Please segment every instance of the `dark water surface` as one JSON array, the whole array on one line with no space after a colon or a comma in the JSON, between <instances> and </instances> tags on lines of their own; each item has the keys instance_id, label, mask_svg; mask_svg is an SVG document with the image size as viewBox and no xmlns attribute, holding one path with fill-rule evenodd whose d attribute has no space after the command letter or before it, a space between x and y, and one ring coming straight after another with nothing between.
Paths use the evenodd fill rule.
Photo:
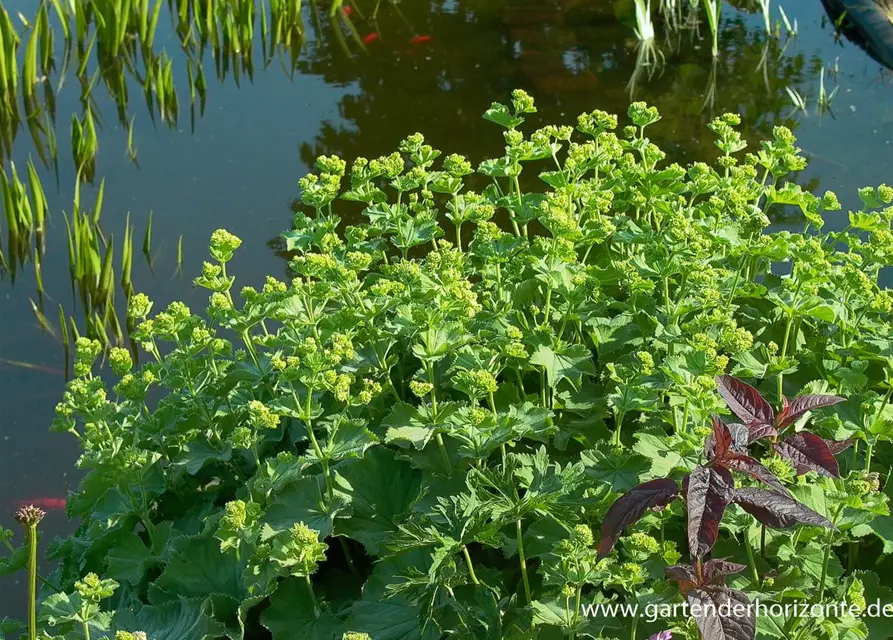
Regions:
<instances>
[{"instance_id":1,"label":"dark water surface","mask_svg":"<svg viewBox=\"0 0 893 640\"><path fill-rule=\"evenodd\" d=\"M347 159L390 153L407 134L420 130L437 149L465 154L475 163L500 151L500 130L480 117L491 101L507 101L512 88L525 88L536 98L540 111L528 125L571 124L578 113L598 108L623 114L632 96L658 106L665 120L648 131L675 161L710 160L716 155L706 122L724 111L740 112L752 147L778 123L791 125L812 162L800 181L812 189L835 189L845 206L856 206L855 188L893 180L893 87L890 74L850 43L838 43L819 0L789 0L782 5L799 27L797 38L766 38L761 15L725 7L718 57L714 64L704 22L700 38L690 29L668 38L658 21L659 66L639 69L629 2L601 0L495 0L409 0L394 7L384 2L376 24L352 14L366 50L346 36L346 52L326 19L312 28L291 79L277 59L264 69L258 52L253 79L215 78L213 60L206 58L207 106L191 128L185 66L164 6L156 49L164 47L173 58L180 99L178 127L153 126L138 87L133 87L131 101L139 168L131 163L126 150L126 130L117 124L114 105L101 88L96 93L103 118L96 179L106 178L102 228L120 239L129 211L139 247L149 214L153 212L152 270L138 252L134 257L134 286L156 301L156 310L179 298L197 310L205 308L206 292L192 288L212 230L224 226L245 240L231 268L238 285L262 283L264 274L284 275L285 263L275 238L290 225L290 206L297 194L296 183L320 153L337 154ZM77 445L71 436L47 431L65 383L63 351L59 340L41 329L28 299L38 302L33 270L27 267L14 279L0 270L0 523L12 527L12 513L19 500L63 496L77 484ZM59 173L41 171L50 206L43 272L47 316L55 322L59 302L76 319L80 310L70 285L63 211L70 212L75 180L69 141L69 117L81 109L76 88L65 87L58 99ZM823 65L840 76L824 75L828 91L840 84L831 115L817 113L819 71ZM0 617L18 608L20 588L0 580ZM26 134L20 134L12 156L21 169L34 149ZM797 89L809 102L809 113L794 114L785 86ZM47 534L65 532L65 517L57 511L47 519ZM6 3L8 11L30 13L31 1ZM177 243L183 236L183 276L176 273ZM84 187L81 199L91 204L96 188ZM372 0L361 0L360 10L371 11ZM846 212L828 222L840 227Z\"/></svg>"}]
</instances>

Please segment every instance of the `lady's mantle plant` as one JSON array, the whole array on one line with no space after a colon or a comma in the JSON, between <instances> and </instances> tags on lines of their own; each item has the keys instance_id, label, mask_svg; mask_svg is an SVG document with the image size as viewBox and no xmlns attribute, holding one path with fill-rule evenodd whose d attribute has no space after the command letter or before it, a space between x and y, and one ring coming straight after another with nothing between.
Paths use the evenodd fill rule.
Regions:
<instances>
[{"instance_id":1,"label":"lady's mantle plant","mask_svg":"<svg viewBox=\"0 0 893 640\"><path fill-rule=\"evenodd\" d=\"M733 114L710 123L720 153L714 164L669 165L647 134L660 115L642 103L630 106L628 127L600 111L580 115L576 126L548 126L525 134L520 127L536 110L532 98L517 90L510 106L494 104L484 116L503 128L505 154L478 164L431 149L417 133L390 156L352 161L322 156L316 173L300 180L302 208L285 238L295 279L238 288L227 267L241 240L222 230L211 236L211 257L195 283L211 291L206 314L177 303L154 315L149 299L136 295L129 304L135 339L150 360L134 369L131 354L115 349L108 358L119 378L110 389L91 370L95 345L81 341L77 373L59 406L55 428L79 438L85 477L68 510L81 523L75 535L53 545L61 594L44 594L45 637L81 637L53 626L60 599L73 598L90 572L118 585L98 603L91 637L142 632L150 639L236 638L388 640L699 637L698 621L597 615L584 604L670 605L682 599L664 571L690 596L721 589L765 602L862 601L888 592L864 566L860 548L886 544L887 501L872 470L890 436L891 294L877 286L878 271L893 261L893 188L865 189L843 232L822 233L823 215L840 207L832 192L817 198L786 179L806 166L786 128L748 155ZM884 638L883 619L768 617L741 626L735 637ZM687 475L687 522L679 500L634 522L611 508L652 485L672 498ZM728 377L719 389L744 426L723 425L716 375L750 379L781 411ZM768 233L769 214L793 207L804 215L806 231ZM600 558L592 531L606 526L610 542L618 551ZM857 446L835 466L825 450L848 438ZM848 400L831 408L804 398L834 393ZM759 498L770 490L787 512ZM773 527L803 522L792 536ZM811 433L799 428L813 409Z\"/></svg>"}]
</instances>

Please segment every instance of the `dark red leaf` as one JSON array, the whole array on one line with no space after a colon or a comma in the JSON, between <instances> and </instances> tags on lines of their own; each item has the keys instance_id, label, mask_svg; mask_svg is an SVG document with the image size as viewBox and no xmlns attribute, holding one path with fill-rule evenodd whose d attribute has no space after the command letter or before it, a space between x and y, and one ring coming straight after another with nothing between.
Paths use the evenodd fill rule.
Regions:
<instances>
[{"instance_id":1,"label":"dark red leaf","mask_svg":"<svg viewBox=\"0 0 893 640\"><path fill-rule=\"evenodd\" d=\"M777 434L777 430L770 424L762 422L753 422L746 425L749 432L748 444L752 443L761 439L778 435Z\"/></svg>"},{"instance_id":2,"label":"dark red leaf","mask_svg":"<svg viewBox=\"0 0 893 640\"><path fill-rule=\"evenodd\" d=\"M746 569L746 565L726 561L723 557L723 559L712 559L706 562L703 566L703 581L707 583L722 584L722 579L726 576L737 574Z\"/></svg>"},{"instance_id":3,"label":"dark red leaf","mask_svg":"<svg viewBox=\"0 0 893 640\"><path fill-rule=\"evenodd\" d=\"M676 498L679 492L676 482L668 478L660 478L636 486L620 497L612 504L607 513L602 524L598 549L599 557L603 557L610 553L619 537L624 530L639 520L649 508L666 506Z\"/></svg>"},{"instance_id":4,"label":"dark red leaf","mask_svg":"<svg viewBox=\"0 0 893 640\"><path fill-rule=\"evenodd\" d=\"M705 439L705 455L709 461L720 460L724 459L729 453L732 447L733 441L732 435L728 427L716 416L712 416L713 432Z\"/></svg>"},{"instance_id":5,"label":"dark red leaf","mask_svg":"<svg viewBox=\"0 0 893 640\"><path fill-rule=\"evenodd\" d=\"M669 580L678 581L688 580L694 582L698 581L693 567L690 565L673 565L664 568L665 575Z\"/></svg>"},{"instance_id":6,"label":"dark red leaf","mask_svg":"<svg viewBox=\"0 0 893 640\"><path fill-rule=\"evenodd\" d=\"M826 518L799 502L789 495L756 488L741 488L734 491L733 502L740 505L744 510L766 526L775 529L785 529L799 523L830 528L834 528L832 523Z\"/></svg>"},{"instance_id":7,"label":"dark red leaf","mask_svg":"<svg viewBox=\"0 0 893 640\"><path fill-rule=\"evenodd\" d=\"M687 494L688 528L688 539L692 559L701 558L708 553L713 546L718 535L719 524L726 508L732 498L734 490L734 481L729 471L721 467L699 467L694 469L690 475Z\"/></svg>"},{"instance_id":8,"label":"dark red leaf","mask_svg":"<svg viewBox=\"0 0 893 640\"><path fill-rule=\"evenodd\" d=\"M691 565L675 565L664 568L665 575L669 580L677 582L679 588L684 596L690 591L697 586L697 577L693 568Z\"/></svg>"},{"instance_id":9,"label":"dark red leaf","mask_svg":"<svg viewBox=\"0 0 893 640\"><path fill-rule=\"evenodd\" d=\"M855 440L853 438L849 438L842 441L825 440L825 442L834 456L850 448L854 444Z\"/></svg>"},{"instance_id":10,"label":"dark red leaf","mask_svg":"<svg viewBox=\"0 0 893 640\"><path fill-rule=\"evenodd\" d=\"M819 408L830 406L844 401L844 398L832 395L810 394L796 397L789 402L786 398L783 398L783 409L777 418L775 425L778 430L783 430L792 424L804 414L809 411Z\"/></svg>"},{"instance_id":11,"label":"dark red leaf","mask_svg":"<svg viewBox=\"0 0 893 640\"><path fill-rule=\"evenodd\" d=\"M734 377L727 375L717 376L718 391L734 414L748 424L755 422L773 425L775 416L772 408L759 392L753 387Z\"/></svg>"},{"instance_id":12,"label":"dark red leaf","mask_svg":"<svg viewBox=\"0 0 893 640\"><path fill-rule=\"evenodd\" d=\"M828 444L820 437L810 432L804 431L792 435L781 442L775 444L776 451L791 462L800 476L810 471L815 471L821 475L835 478L840 477L839 466Z\"/></svg>"},{"instance_id":13,"label":"dark red leaf","mask_svg":"<svg viewBox=\"0 0 893 640\"><path fill-rule=\"evenodd\" d=\"M752 457L744 455L738 455L725 460L722 464L728 469L744 473L787 495L788 491L781 482L774 474Z\"/></svg>"},{"instance_id":14,"label":"dark red leaf","mask_svg":"<svg viewBox=\"0 0 893 640\"><path fill-rule=\"evenodd\" d=\"M694 589L687 596L691 613L697 624L703 640L753 640L756 636L756 616L750 602L744 593L723 587L712 587L705 589Z\"/></svg>"}]
</instances>

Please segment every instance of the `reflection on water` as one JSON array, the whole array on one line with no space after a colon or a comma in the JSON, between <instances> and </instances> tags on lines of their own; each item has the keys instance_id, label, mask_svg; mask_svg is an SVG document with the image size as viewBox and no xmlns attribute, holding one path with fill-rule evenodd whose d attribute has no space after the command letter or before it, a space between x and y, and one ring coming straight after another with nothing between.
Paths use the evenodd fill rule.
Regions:
<instances>
[{"instance_id":1,"label":"reflection on water","mask_svg":"<svg viewBox=\"0 0 893 640\"><path fill-rule=\"evenodd\" d=\"M500 152L502 140L480 116L492 100L504 101L512 88L525 88L536 97L540 110L529 124L572 123L576 114L597 108L623 114L632 97L657 105L665 118L652 133L674 162L708 158L717 153L704 125L718 112L739 111L751 149L781 121L795 128L814 165L801 178L805 187L837 189L846 205L858 186L889 180L891 90L862 51L837 43L819 0L787 2L787 13L800 24L797 38L768 36L755 2L737 2L745 11L725 10L718 38L720 53L714 60L705 23L686 21L673 31L655 15L658 35L647 57L635 36L632 3L625 0L441 0L382 5L374 18L372 0L328 14L328 2L308 3L302 16L288 14L288 3L278 1L276 17L267 11L266 39L242 29L202 26L187 1L161 2L161 16L148 48L129 38L120 43L128 61L122 63L104 50L73 47L58 94L65 60L35 67L50 80L37 84L31 103L3 116L0 131L18 132L4 151L4 170L14 159L21 178L31 157L47 197L45 233L30 236L15 273L0 265L0 446L5 468L0 472L0 513L9 512L18 498L61 497L73 483L74 445L67 437L46 432L66 371L59 314L85 332L98 291L87 300L72 283L66 221L75 219L76 160L93 154L73 137L72 114L84 128L88 114L95 124L95 181L80 186L78 213L87 218L86 262L102 280L102 267L112 246L111 306L124 318L124 254L130 254L129 285L164 305L177 298L200 310L206 302L189 281L199 268L211 230L224 225L243 238L245 248L232 266L244 281L285 270L275 238L290 222L289 204L296 195L295 181L320 153L367 157L389 153L406 134L421 130L433 146L477 160ZM814 110L821 67L830 68L838 57L840 72L833 116L820 118ZM810 105L810 114L795 115L785 87L796 87ZM255 5L249 0L215 2L228 17ZM99 180L106 179L100 216L93 216ZM86 59L86 85L72 75ZM53 513L48 529L64 527L64 517ZM0 215L4 248L9 247L7 221ZM57 29L56 49L65 45Z\"/></svg>"}]
</instances>

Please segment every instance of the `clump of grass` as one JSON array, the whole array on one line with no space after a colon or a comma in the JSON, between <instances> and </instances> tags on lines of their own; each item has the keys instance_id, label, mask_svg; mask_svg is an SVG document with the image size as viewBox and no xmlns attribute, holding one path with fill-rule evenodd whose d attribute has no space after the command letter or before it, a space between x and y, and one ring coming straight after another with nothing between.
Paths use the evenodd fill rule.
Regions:
<instances>
[{"instance_id":1,"label":"clump of grass","mask_svg":"<svg viewBox=\"0 0 893 640\"><path fill-rule=\"evenodd\" d=\"M42 250L48 205L44 191L32 161L29 159L27 166L27 182L20 178L15 163L10 163L9 174L0 168L0 198L7 230L7 257L0 246L0 262L12 271L14 278L16 265L23 264L31 254L30 242L36 236L36 244L38 251Z\"/></svg>"},{"instance_id":2,"label":"clump of grass","mask_svg":"<svg viewBox=\"0 0 893 640\"><path fill-rule=\"evenodd\" d=\"M98 139L92 112L89 102L85 109L83 118L79 119L76 114L72 116L71 132L73 160L80 178L88 182L92 182L95 175L95 162L98 151Z\"/></svg>"},{"instance_id":3,"label":"clump of grass","mask_svg":"<svg viewBox=\"0 0 893 640\"><path fill-rule=\"evenodd\" d=\"M819 79L819 91L817 101L817 105L820 113L831 111L831 104L839 89L839 85L834 87L829 93L827 90L825 84L825 68L823 64L820 72Z\"/></svg>"}]
</instances>

